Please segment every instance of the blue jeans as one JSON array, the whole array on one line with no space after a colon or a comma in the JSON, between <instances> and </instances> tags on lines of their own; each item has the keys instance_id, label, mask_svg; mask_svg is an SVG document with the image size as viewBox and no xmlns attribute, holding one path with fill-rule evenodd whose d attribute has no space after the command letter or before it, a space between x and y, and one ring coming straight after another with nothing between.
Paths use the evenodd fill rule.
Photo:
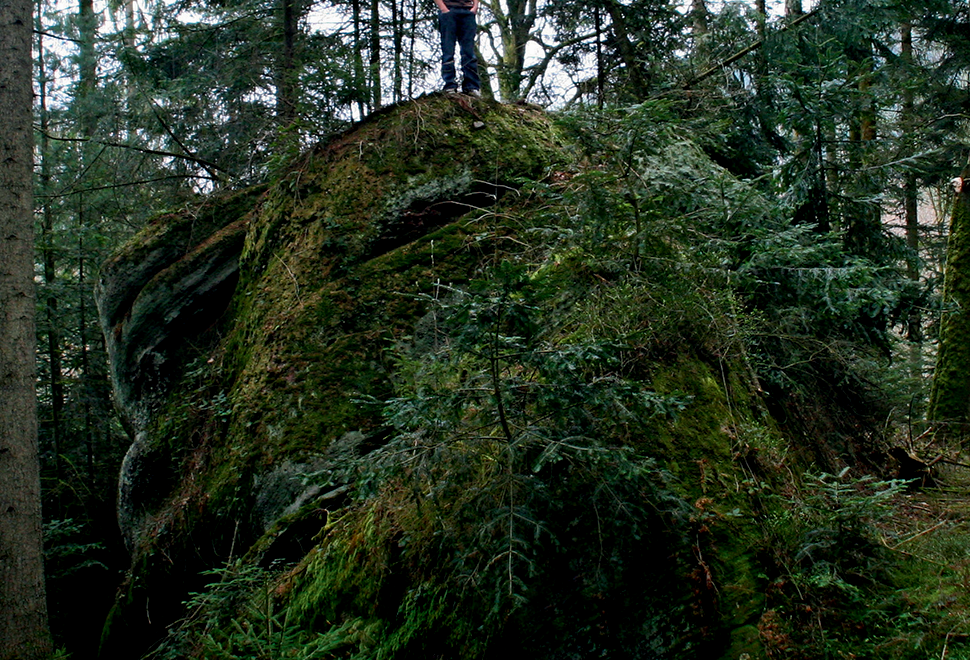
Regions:
<instances>
[{"instance_id":1,"label":"blue jeans","mask_svg":"<svg viewBox=\"0 0 970 660\"><path fill-rule=\"evenodd\" d=\"M457 89L455 58L455 48L457 43L461 52L462 90L468 92L480 89L480 81L474 47L477 28L476 15L469 10L452 8L449 12L439 12L439 20L442 48L442 76L445 89Z\"/></svg>"}]
</instances>

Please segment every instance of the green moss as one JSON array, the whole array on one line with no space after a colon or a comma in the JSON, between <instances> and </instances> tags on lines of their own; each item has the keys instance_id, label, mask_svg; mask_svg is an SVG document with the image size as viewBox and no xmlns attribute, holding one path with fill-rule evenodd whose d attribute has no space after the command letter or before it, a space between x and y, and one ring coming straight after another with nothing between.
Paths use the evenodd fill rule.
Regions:
<instances>
[{"instance_id":1,"label":"green moss","mask_svg":"<svg viewBox=\"0 0 970 660\"><path fill-rule=\"evenodd\" d=\"M943 298L945 307L940 333L940 352L935 369L928 411L928 419L931 423L943 425L945 432L958 438L966 435L970 405L970 336L970 192L963 191L958 195L953 208L948 245ZM962 174L970 178L970 168Z\"/></svg>"},{"instance_id":2,"label":"green moss","mask_svg":"<svg viewBox=\"0 0 970 660\"><path fill-rule=\"evenodd\" d=\"M351 402L358 392L381 392L387 373L380 353L393 337L407 331L422 310L407 296L430 291L434 281L462 281L473 267L476 251L464 250L462 224L447 225L395 250L370 256L392 218L419 203L433 204L470 190L475 180L510 185L515 177L539 176L555 153L554 132L546 119L532 110L483 105L487 127L476 132L450 101L440 100L379 117L350 136L316 152L268 193L259 215L254 219L243 254L244 271L234 313L241 321L230 341L237 375L231 398L242 412L229 436L262 433L270 440L269 452L316 449L350 429L368 425L367 421ZM491 172L494 161L484 162L480 150L495 143L520 145ZM420 134L422 124L439 128L431 143ZM416 162L426 163L419 173ZM401 178L402 167L411 173Z\"/></svg>"},{"instance_id":3,"label":"green moss","mask_svg":"<svg viewBox=\"0 0 970 660\"><path fill-rule=\"evenodd\" d=\"M123 250L115 258L130 261L139 260L158 248L160 244L188 249L195 246L224 227L251 212L260 196L266 191L266 186L254 186L245 189L203 198L188 212L169 213L159 216L128 242Z\"/></svg>"}]
</instances>

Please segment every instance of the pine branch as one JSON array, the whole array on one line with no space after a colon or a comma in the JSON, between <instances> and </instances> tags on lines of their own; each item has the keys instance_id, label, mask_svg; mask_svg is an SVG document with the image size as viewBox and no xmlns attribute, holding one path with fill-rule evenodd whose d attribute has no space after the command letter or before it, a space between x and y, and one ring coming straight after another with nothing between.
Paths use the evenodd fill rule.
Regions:
<instances>
[{"instance_id":1,"label":"pine branch","mask_svg":"<svg viewBox=\"0 0 970 660\"><path fill-rule=\"evenodd\" d=\"M82 43L81 40L68 37L61 35L56 34L42 30L34 29L32 34L52 38L50 39L66 41L71 43L78 44Z\"/></svg>"},{"instance_id":2,"label":"pine branch","mask_svg":"<svg viewBox=\"0 0 970 660\"><path fill-rule=\"evenodd\" d=\"M196 180L200 179L213 180L207 176L184 174L172 174L153 178L133 180L119 183L93 186L83 188L72 185L56 193L47 194L39 193L35 193L35 198L49 200L60 198L80 193L86 193L106 190L110 190L136 186L143 186L148 184L179 179L191 179ZM222 181L217 179L213 181L219 183Z\"/></svg>"}]
</instances>

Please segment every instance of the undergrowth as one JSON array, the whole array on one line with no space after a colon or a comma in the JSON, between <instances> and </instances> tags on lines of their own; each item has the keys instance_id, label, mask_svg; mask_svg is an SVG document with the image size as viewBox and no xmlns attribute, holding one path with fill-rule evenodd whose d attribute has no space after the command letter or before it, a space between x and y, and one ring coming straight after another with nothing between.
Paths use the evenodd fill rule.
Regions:
<instances>
[{"instance_id":1,"label":"undergrowth","mask_svg":"<svg viewBox=\"0 0 970 660\"><path fill-rule=\"evenodd\" d=\"M683 571L669 556L686 543L689 505L669 485L672 476L628 445L657 417L673 416L690 402L688 396L658 393L622 375L620 341L562 342L561 327L546 318L549 290L525 268L503 261L490 277L463 290L443 289L429 300L430 311L420 333L397 349L397 396L377 404L393 434L384 446L368 454L357 469L358 507L334 523L324 550L308 564L299 601L309 626L333 625L352 612L366 621L382 621L382 649L409 657L428 653L480 658L511 642L546 653L542 624L564 626L563 634L599 653L625 645L653 645L660 656L677 643L661 621L683 619L686 602L661 606L656 586L683 580ZM634 632L617 620L633 615L658 621L650 633ZM646 562L665 568L647 584L636 567ZM572 609L561 602L583 594Z\"/></svg>"},{"instance_id":2,"label":"undergrowth","mask_svg":"<svg viewBox=\"0 0 970 660\"><path fill-rule=\"evenodd\" d=\"M966 585L967 536L948 534L923 537L939 528L930 527L901 536L892 524L901 518L907 505L906 484L900 481L881 481L868 476L852 477L847 469L838 474L807 474L799 491L779 498L781 506L766 524L766 537L775 574L768 589L768 607L760 626L769 658L968 658L966 630L970 602L961 584ZM940 557L917 547L922 544L950 546Z\"/></svg>"}]
</instances>

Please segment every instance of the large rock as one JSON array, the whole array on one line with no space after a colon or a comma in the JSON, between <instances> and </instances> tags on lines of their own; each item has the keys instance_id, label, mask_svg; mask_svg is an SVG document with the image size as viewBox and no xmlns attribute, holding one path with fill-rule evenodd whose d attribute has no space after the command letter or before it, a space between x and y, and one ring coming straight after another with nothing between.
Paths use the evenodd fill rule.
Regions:
<instances>
[{"instance_id":1,"label":"large rock","mask_svg":"<svg viewBox=\"0 0 970 660\"><path fill-rule=\"evenodd\" d=\"M763 597L752 548L758 500L743 483L777 477L780 461L757 383L738 346L735 299L696 285L689 238L708 234L709 226L675 239L664 214L695 215L665 206L671 186L697 186L735 206L757 204L758 196L679 138L649 146L677 176L638 201L622 194L625 172L613 173L537 108L434 95L388 109L301 157L266 187L208 199L197 208L164 216L104 265L97 292L118 401L134 436L120 481L119 514L134 561L105 630L103 657L135 658L185 615L183 600L217 581L165 643L164 657L204 656L207 643L244 658L258 622L247 620L246 597L285 615L278 642L318 657L475 658L522 653L538 657L759 657L757 628ZM494 320L494 336L480 332L498 303L516 306L514 319ZM450 362L433 359L436 351L463 344L469 352ZM412 394L395 408L382 405L403 390ZM364 459L376 456L394 468L382 472ZM242 573L203 574L228 563ZM393 462L416 446L420 460ZM522 333L498 337L506 320ZM479 424L493 408L502 423Z\"/></svg>"},{"instance_id":2,"label":"large rock","mask_svg":"<svg viewBox=\"0 0 970 660\"><path fill-rule=\"evenodd\" d=\"M170 486L168 477L159 482L158 462L168 464L168 457L154 455L145 433L153 409L167 394L170 381L184 365L179 362L185 343L203 334L226 310L238 279L238 265L248 223L248 213L254 204L256 191L248 191L214 201L206 200L186 213L161 216L118 254L103 265L95 290L116 399L133 440L123 463L119 486L119 519L125 540L131 550L144 515L166 495Z\"/></svg>"}]
</instances>

